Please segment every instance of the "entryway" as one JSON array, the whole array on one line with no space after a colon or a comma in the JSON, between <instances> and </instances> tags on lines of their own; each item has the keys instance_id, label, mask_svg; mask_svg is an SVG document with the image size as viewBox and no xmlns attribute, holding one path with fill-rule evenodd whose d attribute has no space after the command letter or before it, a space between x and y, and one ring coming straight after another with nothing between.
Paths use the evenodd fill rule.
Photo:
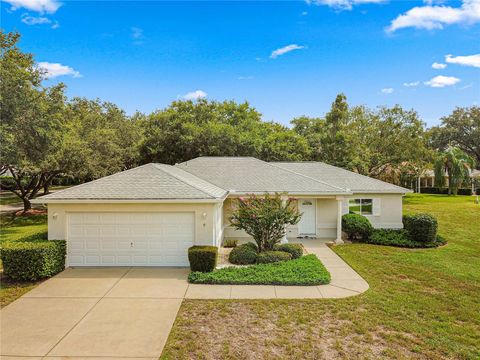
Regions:
<instances>
[{"instance_id":1,"label":"entryway","mask_svg":"<svg viewBox=\"0 0 480 360\"><path fill-rule=\"evenodd\" d=\"M298 224L298 232L300 236L307 235L316 235L316 199L298 199L298 205L299 211L303 214L299 223Z\"/></svg>"}]
</instances>

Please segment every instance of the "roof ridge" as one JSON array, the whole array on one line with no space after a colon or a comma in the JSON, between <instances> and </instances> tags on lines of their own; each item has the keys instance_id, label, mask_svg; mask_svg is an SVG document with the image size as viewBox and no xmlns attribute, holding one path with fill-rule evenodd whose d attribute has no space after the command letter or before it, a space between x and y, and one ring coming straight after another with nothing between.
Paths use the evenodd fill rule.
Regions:
<instances>
[{"instance_id":1,"label":"roof ridge","mask_svg":"<svg viewBox=\"0 0 480 360\"><path fill-rule=\"evenodd\" d=\"M121 171L102 177L95 179L91 181L80 184L60 190L54 192L40 197L45 199L49 198L49 195L53 195L53 194L57 195L62 193L63 192L68 191L74 188L84 187L85 186L90 185L99 181L102 180L109 178L135 170L146 167L152 163L147 163L149 164L145 164L132 168Z\"/></svg>"},{"instance_id":2,"label":"roof ridge","mask_svg":"<svg viewBox=\"0 0 480 360\"><path fill-rule=\"evenodd\" d=\"M344 192L351 192L350 189L348 189L333 185L324 181L316 179L312 177L302 174L299 173L295 171L288 169L282 167L269 162L264 162L271 166L293 173L297 175L314 181L328 186L333 188L341 190Z\"/></svg>"},{"instance_id":3,"label":"roof ridge","mask_svg":"<svg viewBox=\"0 0 480 360\"><path fill-rule=\"evenodd\" d=\"M170 165L164 164L151 163L155 168L166 173L171 176L177 179L190 186L195 188L205 194L213 198L217 197L213 194L202 189L187 179L179 177L178 175L174 174L171 172L161 168L159 165L163 165L169 168L167 169L174 168L182 172L184 172L202 181L207 183L212 186L214 186L227 192L226 190L201 178L178 167Z\"/></svg>"}]
</instances>

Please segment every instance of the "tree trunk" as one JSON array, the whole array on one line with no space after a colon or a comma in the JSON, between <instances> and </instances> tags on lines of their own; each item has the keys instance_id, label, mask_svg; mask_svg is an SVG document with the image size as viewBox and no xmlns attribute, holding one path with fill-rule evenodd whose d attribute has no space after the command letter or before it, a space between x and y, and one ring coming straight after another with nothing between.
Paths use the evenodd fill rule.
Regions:
<instances>
[{"instance_id":1,"label":"tree trunk","mask_svg":"<svg viewBox=\"0 0 480 360\"><path fill-rule=\"evenodd\" d=\"M43 189L43 195L45 195L49 194L49 189L50 183L48 182L44 184Z\"/></svg>"},{"instance_id":2,"label":"tree trunk","mask_svg":"<svg viewBox=\"0 0 480 360\"><path fill-rule=\"evenodd\" d=\"M21 199L23 200L24 212L26 212L32 208L32 206L30 200L31 199L29 199L25 197L25 198Z\"/></svg>"}]
</instances>

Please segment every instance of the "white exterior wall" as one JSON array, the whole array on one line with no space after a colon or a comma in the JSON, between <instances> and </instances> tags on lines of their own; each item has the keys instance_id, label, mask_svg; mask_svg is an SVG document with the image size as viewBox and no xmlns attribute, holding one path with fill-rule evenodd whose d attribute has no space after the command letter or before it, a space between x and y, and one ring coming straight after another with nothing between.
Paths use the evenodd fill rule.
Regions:
<instances>
[{"instance_id":1,"label":"white exterior wall","mask_svg":"<svg viewBox=\"0 0 480 360\"><path fill-rule=\"evenodd\" d=\"M374 210L372 215L365 215L371 222L374 228L385 228L398 229L403 228L402 217L402 194L373 194L365 193L363 194L355 194L350 196L346 196L347 201L350 199L360 198L367 199L373 199L374 204L373 206Z\"/></svg>"},{"instance_id":2,"label":"white exterior wall","mask_svg":"<svg viewBox=\"0 0 480 360\"><path fill-rule=\"evenodd\" d=\"M80 204L54 204L48 204L48 236L49 240L66 240L67 228L67 214L71 212L193 212L195 215L195 234L194 245L217 245L218 237L222 235L217 230L216 222L222 211L218 209L218 203L184 203L170 204L148 203L140 204L134 203L104 204L100 203Z\"/></svg>"},{"instance_id":3,"label":"white exterior wall","mask_svg":"<svg viewBox=\"0 0 480 360\"><path fill-rule=\"evenodd\" d=\"M344 209L348 209L346 206L349 200L357 198L374 199L375 205L378 212L371 215L365 215L370 221L374 228L403 228L402 219L402 194L356 194L344 197ZM338 204L336 198L331 198L316 198L316 236L320 238L336 239ZM242 241L250 239L249 235L242 230L236 230L229 226L228 219L232 210L232 198L225 199L223 210L224 238L238 239ZM298 225L287 227L287 238L295 238L299 236L298 231Z\"/></svg>"}]
</instances>

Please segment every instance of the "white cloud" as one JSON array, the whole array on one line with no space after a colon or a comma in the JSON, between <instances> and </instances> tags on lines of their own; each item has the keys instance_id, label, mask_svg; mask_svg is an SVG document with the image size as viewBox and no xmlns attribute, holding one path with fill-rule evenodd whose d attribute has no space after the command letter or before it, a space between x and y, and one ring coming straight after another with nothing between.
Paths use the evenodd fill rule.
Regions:
<instances>
[{"instance_id":1,"label":"white cloud","mask_svg":"<svg viewBox=\"0 0 480 360\"><path fill-rule=\"evenodd\" d=\"M447 64L439 63L435 62L430 66L434 69L445 69L447 66Z\"/></svg>"},{"instance_id":2,"label":"white cloud","mask_svg":"<svg viewBox=\"0 0 480 360\"><path fill-rule=\"evenodd\" d=\"M301 14L301 16L307 16L308 14L308 12L307 11L303 11Z\"/></svg>"},{"instance_id":3,"label":"white cloud","mask_svg":"<svg viewBox=\"0 0 480 360\"><path fill-rule=\"evenodd\" d=\"M403 83L403 86L408 87L415 87L419 85L420 83L419 81L415 81L413 82L409 82Z\"/></svg>"},{"instance_id":4,"label":"white cloud","mask_svg":"<svg viewBox=\"0 0 480 360\"><path fill-rule=\"evenodd\" d=\"M37 67L45 71L45 77L48 78L53 78L61 76L71 76L75 78L83 77L82 76L79 72L68 66L59 63L39 62Z\"/></svg>"},{"instance_id":5,"label":"white cloud","mask_svg":"<svg viewBox=\"0 0 480 360\"><path fill-rule=\"evenodd\" d=\"M462 4L460 7L442 6L433 6L429 4L425 6L421 6L415 7L400 15L392 21L390 25L386 30L389 32L393 32L399 29L404 28L411 27L430 30L437 29L443 29L444 25L459 24L472 24L480 21L480 0L462 0Z\"/></svg>"},{"instance_id":6,"label":"white cloud","mask_svg":"<svg viewBox=\"0 0 480 360\"><path fill-rule=\"evenodd\" d=\"M275 50L271 53L270 58L274 59L289 52L296 50L304 49L306 47L304 46L303 46L295 44L291 44Z\"/></svg>"},{"instance_id":7,"label":"white cloud","mask_svg":"<svg viewBox=\"0 0 480 360\"><path fill-rule=\"evenodd\" d=\"M305 1L309 4L320 5L325 5L334 8L338 10L351 10L355 4L356 5L367 4L372 3L376 4L385 2L387 0L307 0Z\"/></svg>"},{"instance_id":8,"label":"white cloud","mask_svg":"<svg viewBox=\"0 0 480 360\"><path fill-rule=\"evenodd\" d=\"M133 40L133 44L137 45L141 45L145 42L143 41L145 37L144 34L143 29L136 27L131 27L131 37L134 41Z\"/></svg>"},{"instance_id":9,"label":"white cloud","mask_svg":"<svg viewBox=\"0 0 480 360\"><path fill-rule=\"evenodd\" d=\"M452 76L444 76L440 75L434 77L428 81L425 81L424 84L428 86L437 88L441 88L454 85L461 81L460 79Z\"/></svg>"},{"instance_id":10,"label":"white cloud","mask_svg":"<svg viewBox=\"0 0 480 360\"><path fill-rule=\"evenodd\" d=\"M55 13L62 4L56 0L3 0L11 5L12 10L16 10L20 8L24 8L33 11L41 13Z\"/></svg>"},{"instance_id":11,"label":"white cloud","mask_svg":"<svg viewBox=\"0 0 480 360\"><path fill-rule=\"evenodd\" d=\"M241 80L250 80L254 79L254 76L240 76L236 79Z\"/></svg>"},{"instance_id":12,"label":"white cloud","mask_svg":"<svg viewBox=\"0 0 480 360\"><path fill-rule=\"evenodd\" d=\"M383 88L382 90L381 88L381 93L386 94L391 94L395 91L394 90L393 88Z\"/></svg>"},{"instance_id":13,"label":"white cloud","mask_svg":"<svg viewBox=\"0 0 480 360\"><path fill-rule=\"evenodd\" d=\"M474 54L476 55L462 56L458 56L454 57L451 55L446 55L445 60L447 63L451 63L466 66L470 66L480 68L480 54Z\"/></svg>"},{"instance_id":14,"label":"white cloud","mask_svg":"<svg viewBox=\"0 0 480 360\"><path fill-rule=\"evenodd\" d=\"M38 16L40 17L31 16L27 13L26 13L21 16L21 21L27 25L31 26L36 25L52 24L51 25L51 29L55 29L61 26L59 24L57 21L53 21L50 19L46 17Z\"/></svg>"},{"instance_id":15,"label":"white cloud","mask_svg":"<svg viewBox=\"0 0 480 360\"><path fill-rule=\"evenodd\" d=\"M29 25L51 24L51 20L45 17L39 17L29 16L26 14L25 13L22 17L21 21L26 24Z\"/></svg>"},{"instance_id":16,"label":"white cloud","mask_svg":"<svg viewBox=\"0 0 480 360\"><path fill-rule=\"evenodd\" d=\"M181 97L184 99L187 100L196 100L207 97L208 94L205 92L201 90L195 90L197 91L189 92Z\"/></svg>"}]
</instances>

